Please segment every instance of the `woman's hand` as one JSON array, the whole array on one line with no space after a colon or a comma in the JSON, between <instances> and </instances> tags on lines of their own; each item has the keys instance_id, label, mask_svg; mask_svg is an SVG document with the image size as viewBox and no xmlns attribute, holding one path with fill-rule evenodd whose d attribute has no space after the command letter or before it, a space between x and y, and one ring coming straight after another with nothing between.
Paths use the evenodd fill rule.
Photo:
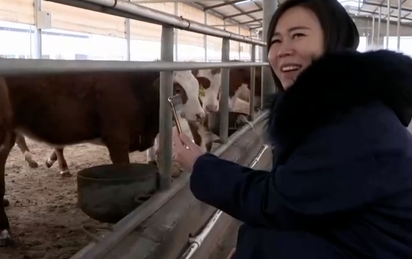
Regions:
<instances>
[{"instance_id":1,"label":"woman's hand","mask_svg":"<svg viewBox=\"0 0 412 259\"><path fill-rule=\"evenodd\" d=\"M173 140L174 150L176 157L176 161L185 169L189 171L193 171L193 166L199 156L203 155L205 153L199 146L192 142L192 141L187 135L183 134L179 134L177 130L174 128L173 136Z\"/></svg>"}]
</instances>

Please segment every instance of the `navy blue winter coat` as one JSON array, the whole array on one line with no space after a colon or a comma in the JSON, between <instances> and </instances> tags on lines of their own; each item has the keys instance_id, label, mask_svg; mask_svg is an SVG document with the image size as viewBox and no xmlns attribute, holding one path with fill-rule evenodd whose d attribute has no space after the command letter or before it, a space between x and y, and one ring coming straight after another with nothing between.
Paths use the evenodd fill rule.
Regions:
<instances>
[{"instance_id":1,"label":"navy blue winter coat","mask_svg":"<svg viewBox=\"0 0 412 259\"><path fill-rule=\"evenodd\" d=\"M278 94L276 100L272 102L268 123L268 132L275 148L274 167L271 172L254 170L209 154L199 157L194 166L190 184L196 198L225 212L244 223L238 234L237 250L234 259L246 259L377 258L381 259L412 258L412 137L406 128L411 120L412 94L412 61L409 57L390 51L381 50L364 53L351 51L325 55L303 71L293 86L286 92Z\"/></svg>"}]
</instances>

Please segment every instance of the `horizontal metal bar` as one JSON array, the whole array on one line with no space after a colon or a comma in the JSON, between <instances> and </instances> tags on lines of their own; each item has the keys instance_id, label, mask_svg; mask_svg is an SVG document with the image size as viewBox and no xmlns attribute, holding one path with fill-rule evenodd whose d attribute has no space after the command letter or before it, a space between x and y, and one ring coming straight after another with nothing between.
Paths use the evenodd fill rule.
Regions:
<instances>
[{"instance_id":1,"label":"horizontal metal bar","mask_svg":"<svg viewBox=\"0 0 412 259\"><path fill-rule=\"evenodd\" d=\"M221 145L215 150L214 155L219 156L220 156L232 145L248 131L253 128L259 123L263 121L268 115L268 111L265 111L260 114L256 119L249 124L247 124L230 136L227 142L226 143Z\"/></svg>"},{"instance_id":2,"label":"horizontal metal bar","mask_svg":"<svg viewBox=\"0 0 412 259\"><path fill-rule=\"evenodd\" d=\"M264 42L251 39L246 36L233 33L212 27L187 19L162 12L126 1L116 0L46 0L49 1L72 6L114 15L137 20L163 25L169 25L180 29L222 38L228 38L231 40L262 46L266 45Z\"/></svg>"},{"instance_id":3,"label":"horizontal metal bar","mask_svg":"<svg viewBox=\"0 0 412 259\"><path fill-rule=\"evenodd\" d=\"M40 74L69 73L107 72L122 72L145 71L176 71L196 69L224 68L247 67L267 66L269 63L245 62L168 62L158 61L150 62L128 61L105 61L83 60L62 60L18 59L0 59L0 75Z\"/></svg>"},{"instance_id":4,"label":"horizontal metal bar","mask_svg":"<svg viewBox=\"0 0 412 259\"><path fill-rule=\"evenodd\" d=\"M186 185L189 183L190 177L190 173L186 172L177 179L170 189L160 192L156 194L113 226L114 231L110 233L105 237L103 238L97 243L87 246L74 255L71 259L99 259L106 255L123 240L130 233L139 225L148 218ZM262 122L268 116L268 110L260 114L256 119L249 124L247 124L229 137L228 142L219 146L217 150L212 153L219 157L234 144L238 140L246 134L249 130L254 128L257 124Z\"/></svg>"}]
</instances>

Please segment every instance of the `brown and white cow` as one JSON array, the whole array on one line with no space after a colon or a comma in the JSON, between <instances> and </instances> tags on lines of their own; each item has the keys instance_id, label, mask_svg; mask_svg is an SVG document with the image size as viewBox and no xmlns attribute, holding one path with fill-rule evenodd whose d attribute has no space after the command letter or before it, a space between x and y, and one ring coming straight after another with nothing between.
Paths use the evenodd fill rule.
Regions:
<instances>
[{"instance_id":1,"label":"brown and white cow","mask_svg":"<svg viewBox=\"0 0 412 259\"><path fill-rule=\"evenodd\" d=\"M220 89L221 81L221 68L214 68L211 69L192 70L193 75L197 78L199 82L199 86L201 87L202 91L200 95L200 98L203 104L202 105L206 112L213 112L218 111L219 107L218 97Z\"/></svg>"},{"instance_id":2,"label":"brown and white cow","mask_svg":"<svg viewBox=\"0 0 412 259\"><path fill-rule=\"evenodd\" d=\"M212 69L194 70L191 71L199 81L199 84L201 88L201 98L205 112L215 112L219 110L219 105L221 82L221 69L217 68ZM229 110L232 110L239 99L246 102L239 101L244 105L242 106L248 105L250 94L250 86L251 74L250 67L230 68L229 95ZM256 66L255 73L255 97L260 97L261 93L261 68ZM232 62L242 62L237 60L232 60Z\"/></svg>"},{"instance_id":3,"label":"brown and white cow","mask_svg":"<svg viewBox=\"0 0 412 259\"><path fill-rule=\"evenodd\" d=\"M197 98L198 94L198 82L194 76L188 71L178 71L174 73L174 80L184 87L175 87L175 92L181 96L186 113L185 114L185 119L191 122L200 121L204 119L205 115ZM70 172L63 154L63 148L58 146L46 161L46 165L49 169L57 160L59 163L60 173L64 176L70 176ZM155 139L152 147L147 150L147 162L150 163L157 164L157 157L159 145L158 138L158 134ZM25 155L25 158L29 165L35 162L30 159L30 153L25 152L27 145L21 143L21 139L20 142L16 141L19 147ZM101 141L93 141L92 144L102 145ZM158 88L159 86L159 82L158 79L153 84ZM154 119L158 120L158 116Z\"/></svg>"},{"instance_id":4,"label":"brown and white cow","mask_svg":"<svg viewBox=\"0 0 412 259\"><path fill-rule=\"evenodd\" d=\"M116 164L129 163L129 152L138 151L144 151L152 147L159 130L159 72L142 72L136 73L106 72L102 73L82 73L59 75L16 76L6 78L8 94L10 99L14 131L22 136L26 135L35 140L46 143L57 149L62 149L66 146L84 142L100 143L105 145L108 149L112 163ZM181 94L187 108L186 119L195 121L204 119L205 114L198 100L199 84L190 71L174 72L174 94ZM0 243L6 243L12 240L6 215L2 204L0 204ZM12 133L12 140L0 152L0 169L2 173L0 181L1 200L4 196L4 171L6 159L15 141L15 137ZM1 130L0 137L5 134L6 130ZM158 82L153 87L152 82Z\"/></svg>"}]
</instances>

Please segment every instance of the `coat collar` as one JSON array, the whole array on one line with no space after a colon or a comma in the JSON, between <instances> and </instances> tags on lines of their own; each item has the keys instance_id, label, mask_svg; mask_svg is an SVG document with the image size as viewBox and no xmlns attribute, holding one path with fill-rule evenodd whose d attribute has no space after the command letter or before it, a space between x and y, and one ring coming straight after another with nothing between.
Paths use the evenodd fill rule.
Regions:
<instances>
[{"instance_id":1,"label":"coat collar","mask_svg":"<svg viewBox=\"0 0 412 259\"><path fill-rule=\"evenodd\" d=\"M379 50L363 53L352 51L347 51L331 54L327 54L317 60L313 64L300 74L295 83L287 92L280 92L273 95L268 108L270 109L268 124L269 136L273 145L278 149L292 151L310 133L315 129L327 123L338 115L346 112L352 108L364 105L372 101L380 101L394 111L403 125L407 127L412 118L412 59L406 55L386 50Z\"/></svg>"}]
</instances>

